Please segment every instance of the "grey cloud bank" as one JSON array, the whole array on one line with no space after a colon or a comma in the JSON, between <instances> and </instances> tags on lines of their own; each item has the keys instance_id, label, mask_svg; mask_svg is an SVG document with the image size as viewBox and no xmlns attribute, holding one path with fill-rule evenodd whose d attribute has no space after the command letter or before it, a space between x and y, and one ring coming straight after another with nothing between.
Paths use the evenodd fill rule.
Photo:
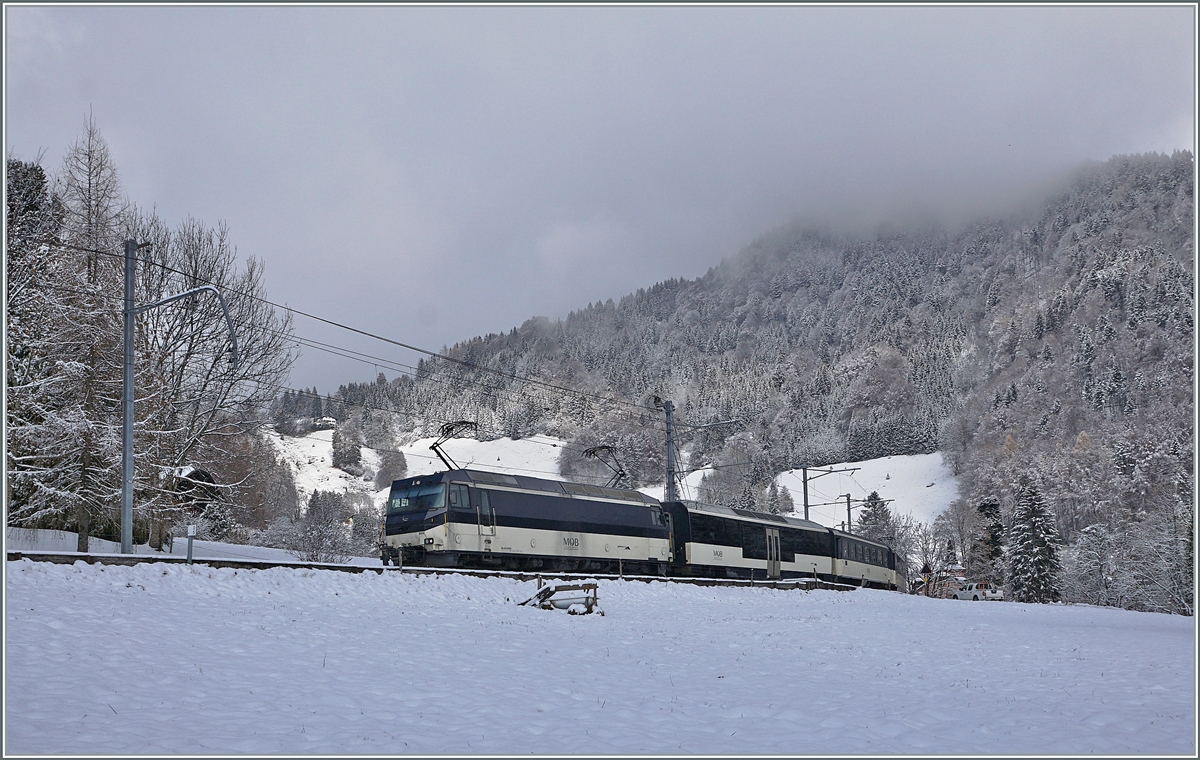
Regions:
<instances>
[{"instance_id":1,"label":"grey cloud bank","mask_svg":"<svg viewBox=\"0 0 1200 760\"><path fill-rule=\"evenodd\" d=\"M55 167L91 109L113 152L131 199L174 222L187 215L228 222L241 253L265 259L271 298L354 326L434 349L482 333L504 331L533 315L564 316L569 310L674 276L695 277L766 230L795 218L866 228L883 220L938 220L950 225L975 216L1004 214L1082 161L1124 153L1192 148L1194 137L1195 7L559 7L8 7L6 13L6 147L10 154ZM297 365L292 384L333 391L338 383L368 378L374 369L310 351ZM299 320L299 334L405 361L413 357Z\"/></svg>"}]
</instances>

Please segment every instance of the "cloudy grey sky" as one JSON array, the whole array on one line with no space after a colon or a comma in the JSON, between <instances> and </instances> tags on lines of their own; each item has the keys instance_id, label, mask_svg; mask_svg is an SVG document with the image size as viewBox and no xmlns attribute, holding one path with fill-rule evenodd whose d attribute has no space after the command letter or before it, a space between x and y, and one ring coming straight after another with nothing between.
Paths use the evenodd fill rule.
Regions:
<instances>
[{"instance_id":1,"label":"cloudy grey sky","mask_svg":"<svg viewBox=\"0 0 1200 760\"><path fill-rule=\"evenodd\" d=\"M1193 148L1195 16L1189 5L1169 7L52 7L5 7L5 143L8 154L57 167L90 110L108 141L130 198L173 222L188 216L228 223L240 253L264 259L271 299L432 350L478 334L508 330L533 315L563 317L571 310L676 276L694 278L762 233L797 217L860 224L917 217L954 220L1002 212L1076 163L1123 153ZM293 372L292 384L330 392L343 382L371 379L375 369L308 350ZM298 318L298 334L407 362L415 356Z\"/></svg>"}]
</instances>

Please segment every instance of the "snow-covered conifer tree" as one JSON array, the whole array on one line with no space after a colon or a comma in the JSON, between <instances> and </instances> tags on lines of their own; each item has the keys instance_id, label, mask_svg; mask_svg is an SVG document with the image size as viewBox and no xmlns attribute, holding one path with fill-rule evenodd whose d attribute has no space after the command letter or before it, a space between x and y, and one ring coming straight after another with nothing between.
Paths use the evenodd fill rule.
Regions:
<instances>
[{"instance_id":1,"label":"snow-covered conifer tree","mask_svg":"<svg viewBox=\"0 0 1200 760\"><path fill-rule=\"evenodd\" d=\"M63 528L67 505L56 495L69 488L74 475L58 465L54 452L55 429L60 420L61 386L68 380L57 361L61 343L55 327L66 308L62 292L57 289L58 238L61 227L61 206L50 191L47 173L37 164L8 159L7 166L7 257L7 380L6 417L8 489L8 517L15 522Z\"/></svg>"},{"instance_id":2,"label":"snow-covered conifer tree","mask_svg":"<svg viewBox=\"0 0 1200 760\"><path fill-rule=\"evenodd\" d=\"M992 500L984 500L975 508L979 519L979 525L972 544L969 564L973 578L999 584L1003 584L1003 555L1004 533L999 504Z\"/></svg>"},{"instance_id":3,"label":"snow-covered conifer tree","mask_svg":"<svg viewBox=\"0 0 1200 760\"><path fill-rule=\"evenodd\" d=\"M1013 601L1046 603L1060 599L1060 582L1061 568L1058 553L1059 538L1054 516L1035 487L1027 485L1019 492L1009 530L1008 575Z\"/></svg>"},{"instance_id":4,"label":"snow-covered conifer tree","mask_svg":"<svg viewBox=\"0 0 1200 760\"><path fill-rule=\"evenodd\" d=\"M766 512L777 514L781 512L780 506L780 493L776 482L772 480L767 490L765 505Z\"/></svg>"},{"instance_id":5,"label":"snow-covered conifer tree","mask_svg":"<svg viewBox=\"0 0 1200 760\"><path fill-rule=\"evenodd\" d=\"M333 466L355 475L361 475L361 443L358 431L350 426L340 426L333 431Z\"/></svg>"},{"instance_id":6,"label":"snow-covered conifer tree","mask_svg":"<svg viewBox=\"0 0 1200 760\"><path fill-rule=\"evenodd\" d=\"M877 491L872 491L864 502L862 515L858 524L858 532L865 537L891 545L895 543L896 537L896 526L891 511L884 500L880 497Z\"/></svg>"}]
</instances>

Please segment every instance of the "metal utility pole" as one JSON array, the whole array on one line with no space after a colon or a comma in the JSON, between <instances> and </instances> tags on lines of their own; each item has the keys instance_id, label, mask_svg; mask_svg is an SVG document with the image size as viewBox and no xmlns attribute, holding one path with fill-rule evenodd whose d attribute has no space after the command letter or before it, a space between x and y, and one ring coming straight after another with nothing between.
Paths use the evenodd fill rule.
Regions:
<instances>
[{"instance_id":1,"label":"metal utility pole","mask_svg":"<svg viewBox=\"0 0 1200 760\"><path fill-rule=\"evenodd\" d=\"M846 529L847 533L852 532L851 507L851 494L844 494L846 500L847 518L846 523L847 527Z\"/></svg>"},{"instance_id":2,"label":"metal utility pole","mask_svg":"<svg viewBox=\"0 0 1200 760\"><path fill-rule=\"evenodd\" d=\"M122 467L121 530L121 554L132 554L134 457L133 444L134 412L134 337L135 315L203 291L212 291L220 302L231 338L230 363L235 370L238 365L238 349L235 329L224 298L216 287L209 285L201 286L138 308L134 303L134 288L136 273L136 256L138 249L149 246L150 242L139 244L133 239L125 240L123 334Z\"/></svg>"},{"instance_id":3,"label":"metal utility pole","mask_svg":"<svg viewBox=\"0 0 1200 760\"><path fill-rule=\"evenodd\" d=\"M673 417L674 405L672 401L654 396L654 406L664 410L666 417L666 486L664 496L664 501L678 501L677 483L679 475L675 467L676 448L675 443L675 425ZM688 428L692 431L740 422L738 418L701 425L689 425L685 423L683 427ZM695 472L690 470L686 472Z\"/></svg>"},{"instance_id":4,"label":"metal utility pole","mask_svg":"<svg viewBox=\"0 0 1200 760\"><path fill-rule=\"evenodd\" d=\"M138 245L135 240L125 240L124 272L123 335L122 468L121 541L121 553L126 554L132 553L132 523L134 462L133 453L134 360L133 353L135 315L134 290L136 270L136 256Z\"/></svg>"},{"instance_id":5,"label":"metal utility pole","mask_svg":"<svg viewBox=\"0 0 1200 760\"><path fill-rule=\"evenodd\" d=\"M804 519L809 521L809 504L808 481L808 467L802 467L803 498L804 514Z\"/></svg>"},{"instance_id":6,"label":"metal utility pole","mask_svg":"<svg viewBox=\"0 0 1200 760\"><path fill-rule=\"evenodd\" d=\"M665 501L673 502L678 500L676 484L674 426L673 416L674 406L671 400L661 400L656 398L655 405L664 410L666 417L666 447L665 451L666 461L666 478Z\"/></svg>"},{"instance_id":7,"label":"metal utility pole","mask_svg":"<svg viewBox=\"0 0 1200 760\"><path fill-rule=\"evenodd\" d=\"M809 470L808 466L801 466L802 472L804 511L804 519L809 520L809 508L808 485L809 479L815 479L824 475L842 472L853 472L862 469L857 467L832 470L834 469L821 470L819 474L815 475L810 478L808 474Z\"/></svg>"}]
</instances>

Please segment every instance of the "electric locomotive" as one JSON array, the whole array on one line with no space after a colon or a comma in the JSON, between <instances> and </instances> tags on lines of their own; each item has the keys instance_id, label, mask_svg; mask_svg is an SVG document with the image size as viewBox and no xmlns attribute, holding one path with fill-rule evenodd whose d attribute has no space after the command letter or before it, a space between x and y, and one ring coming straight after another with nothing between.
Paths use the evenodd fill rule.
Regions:
<instances>
[{"instance_id":1,"label":"electric locomotive","mask_svg":"<svg viewBox=\"0 0 1200 760\"><path fill-rule=\"evenodd\" d=\"M665 575L672 558L669 529L660 502L640 492L467 469L460 469L395 481L390 492L385 518L382 553L384 563L453 567L485 567L526 570L544 569L562 572L622 572Z\"/></svg>"}]
</instances>

